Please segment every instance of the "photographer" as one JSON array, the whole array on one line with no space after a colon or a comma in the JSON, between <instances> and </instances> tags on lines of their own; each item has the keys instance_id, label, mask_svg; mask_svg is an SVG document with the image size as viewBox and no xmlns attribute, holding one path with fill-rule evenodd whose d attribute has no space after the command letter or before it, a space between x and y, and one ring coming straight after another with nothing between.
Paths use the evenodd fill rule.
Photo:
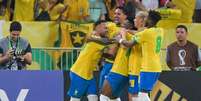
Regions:
<instances>
[{"instance_id":1,"label":"photographer","mask_svg":"<svg viewBox=\"0 0 201 101\"><path fill-rule=\"evenodd\" d=\"M10 25L10 36L8 36L4 38L0 39L0 70L22 70L26 69L26 64L28 64L30 65L32 61L32 58L31 47L28 41L25 39L21 37L20 38L20 33L22 29L22 27L20 23L16 21L13 21Z\"/></svg>"}]
</instances>

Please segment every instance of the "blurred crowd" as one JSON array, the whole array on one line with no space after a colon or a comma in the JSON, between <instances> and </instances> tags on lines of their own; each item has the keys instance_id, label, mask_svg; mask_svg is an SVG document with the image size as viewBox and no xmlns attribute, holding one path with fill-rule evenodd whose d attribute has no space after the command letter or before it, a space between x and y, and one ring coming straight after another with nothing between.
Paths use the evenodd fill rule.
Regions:
<instances>
[{"instance_id":1,"label":"blurred crowd","mask_svg":"<svg viewBox=\"0 0 201 101\"><path fill-rule=\"evenodd\" d=\"M127 8L128 12L128 19L132 20L134 17L136 12L140 10L154 10L160 8L162 8L181 9L183 14L182 15L183 19L187 18L191 18L191 20L193 15L193 22L201 22L201 0L167 0L0 0L0 19L2 19L8 21L59 21L69 21L90 22L94 22L100 19L103 20L113 20L114 18L114 11L116 7L123 7ZM179 3L189 3L184 6L180 6ZM143 6L139 5L142 4Z\"/></svg>"}]
</instances>

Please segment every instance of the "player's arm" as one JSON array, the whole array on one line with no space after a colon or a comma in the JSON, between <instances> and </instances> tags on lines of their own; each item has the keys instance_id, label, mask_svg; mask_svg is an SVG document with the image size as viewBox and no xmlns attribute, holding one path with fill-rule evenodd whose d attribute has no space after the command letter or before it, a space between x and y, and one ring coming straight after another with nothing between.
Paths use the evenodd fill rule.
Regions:
<instances>
[{"instance_id":1,"label":"player's arm","mask_svg":"<svg viewBox=\"0 0 201 101\"><path fill-rule=\"evenodd\" d=\"M137 44L137 41L133 40L134 41L129 41L122 39L121 40L120 38L119 43L122 44L127 47L132 47Z\"/></svg>"},{"instance_id":2,"label":"player's arm","mask_svg":"<svg viewBox=\"0 0 201 101\"><path fill-rule=\"evenodd\" d=\"M121 34L119 35L114 38L116 41L117 42L124 45L124 46L129 47L133 47L136 43L137 45L137 41L135 39L130 41L127 41L126 38L126 34L128 34L127 31L123 30L119 33Z\"/></svg>"},{"instance_id":3,"label":"player's arm","mask_svg":"<svg viewBox=\"0 0 201 101\"><path fill-rule=\"evenodd\" d=\"M87 42L96 42L97 43L106 45L114 43L112 42L114 41L107 38L100 38L92 37L88 37L87 40Z\"/></svg>"},{"instance_id":4,"label":"player's arm","mask_svg":"<svg viewBox=\"0 0 201 101\"><path fill-rule=\"evenodd\" d=\"M127 0L131 2L132 2L135 7L142 11L147 11L147 10L143 4L142 6L142 2L141 4L140 0Z\"/></svg>"}]
</instances>

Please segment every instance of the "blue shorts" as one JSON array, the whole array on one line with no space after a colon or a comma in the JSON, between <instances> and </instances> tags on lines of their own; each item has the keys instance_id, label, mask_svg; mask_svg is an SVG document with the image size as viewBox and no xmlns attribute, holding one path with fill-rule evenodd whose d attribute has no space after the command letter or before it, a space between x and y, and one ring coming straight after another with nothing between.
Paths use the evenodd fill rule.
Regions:
<instances>
[{"instance_id":1,"label":"blue shorts","mask_svg":"<svg viewBox=\"0 0 201 101\"><path fill-rule=\"evenodd\" d=\"M139 90L138 76L134 75L129 75L129 83L128 92L131 94L138 94Z\"/></svg>"},{"instance_id":2,"label":"blue shorts","mask_svg":"<svg viewBox=\"0 0 201 101\"><path fill-rule=\"evenodd\" d=\"M158 72L141 72L140 75L140 91L146 92L150 92L153 88L153 87L158 79L160 75L160 73Z\"/></svg>"},{"instance_id":3,"label":"blue shorts","mask_svg":"<svg viewBox=\"0 0 201 101\"><path fill-rule=\"evenodd\" d=\"M128 84L128 77L121 75L116 73L110 72L106 78L106 79L109 83L112 89L112 96L115 97L120 97L121 94L123 90Z\"/></svg>"},{"instance_id":4,"label":"blue shorts","mask_svg":"<svg viewBox=\"0 0 201 101\"><path fill-rule=\"evenodd\" d=\"M69 96L77 98L81 98L81 97L86 95L89 94L93 94L97 95L96 79L94 78L90 80L88 80L84 79L72 72L70 72L70 80L71 78L70 87L68 93Z\"/></svg>"},{"instance_id":5,"label":"blue shorts","mask_svg":"<svg viewBox=\"0 0 201 101\"><path fill-rule=\"evenodd\" d=\"M101 89L103 85L103 83L105 79L105 78L109 73L112 67L113 63L105 62L105 63L100 73L99 82L99 89Z\"/></svg>"}]
</instances>

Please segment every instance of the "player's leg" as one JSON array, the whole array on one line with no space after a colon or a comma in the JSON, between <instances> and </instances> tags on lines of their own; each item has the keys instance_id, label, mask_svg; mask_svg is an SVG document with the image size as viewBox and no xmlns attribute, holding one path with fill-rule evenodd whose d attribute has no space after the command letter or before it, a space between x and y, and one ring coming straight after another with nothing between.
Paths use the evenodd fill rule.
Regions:
<instances>
[{"instance_id":1,"label":"player's leg","mask_svg":"<svg viewBox=\"0 0 201 101\"><path fill-rule=\"evenodd\" d=\"M105 98L106 99L110 98L111 99L115 99L117 101L119 100L116 98L120 97L120 95L124 88L128 83L128 77L126 77L116 73L110 72L107 77L104 83L103 87L101 91L101 95L103 96L100 96L100 100L101 101L108 101L106 100L101 100L102 99L101 97ZM107 97L109 98L106 98Z\"/></svg>"},{"instance_id":2,"label":"player's leg","mask_svg":"<svg viewBox=\"0 0 201 101\"><path fill-rule=\"evenodd\" d=\"M89 85L87 89L87 95L88 101L98 101L97 91L96 80L94 77L93 79L88 81L88 85Z\"/></svg>"},{"instance_id":3,"label":"player's leg","mask_svg":"<svg viewBox=\"0 0 201 101\"><path fill-rule=\"evenodd\" d=\"M109 101L111 96L112 96L112 89L107 79L105 79L103 85L103 86L101 90L100 101Z\"/></svg>"},{"instance_id":4,"label":"player's leg","mask_svg":"<svg viewBox=\"0 0 201 101\"><path fill-rule=\"evenodd\" d=\"M100 96L100 101L121 101L119 97L117 98L109 99L112 98L112 89L109 83L108 84L108 80L105 80L103 85L102 92Z\"/></svg>"},{"instance_id":5,"label":"player's leg","mask_svg":"<svg viewBox=\"0 0 201 101\"><path fill-rule=\"evenodd\" d=\"M76 73L70 72L70 80L71 78L70 87L68 93L68 94L71 98L71 100L69 101L80 101L80 98L84 95L85 95L87 88L88 84L87 86L87 81L84 79L75 74Z\"/></svg>"},{"instance_id":6,"label":"player's leg","mask_svg":"<svg viewBox=\"0 0 201 101\"><path fill-rule=\"evenodd\" d=\"M107 76L111 69L113 64L106 61L105 61L102 69L100 73L99 82L99 89L101 89L103 85L103 83L105 79L106 75Z\"/></svg>"},{"instance_id":7,"label":"player's leg","mask_svg":"<svg viewBox=\"0 0 201 101\"><path fill-rule=\"evenodd\" d=\"M138 80L138 76L136 75L129 75L129 83L128 92L129 96L128 94L129 100L130 101L140 101L138 99L139 87Z\"/></svg>"},{"instance_id":8,"label":"player's leg","mask_svg":"<svg viewBox=\"0 0 201 101\"><path fill-rule=\"evenodd\" d=\"M139 100L146 101L150 101L150 99L148 95L153 88L160 75L160 73L158 72L141 72L140 75L140 87Z\"/></svg>"}]
</instances>

